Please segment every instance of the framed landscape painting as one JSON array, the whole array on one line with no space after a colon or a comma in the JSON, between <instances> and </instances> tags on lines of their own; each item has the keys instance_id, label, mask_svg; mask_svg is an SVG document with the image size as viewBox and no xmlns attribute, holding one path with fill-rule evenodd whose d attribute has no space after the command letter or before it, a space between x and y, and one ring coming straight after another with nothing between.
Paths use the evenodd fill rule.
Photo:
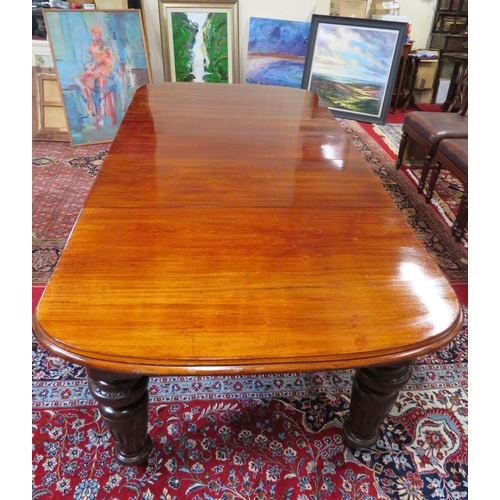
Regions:
<instances>
[{"instance_id":1,"label":"framed landscape painting","mask_svg":"<svg viewBox=\"0 0 500 500\"><path fill-rule=\"evenodd\" d=\"M199 0L194 2L183 0L160 0L160 21L165 69L165 80L177 82L194 82L239 83L238 34L238 0Z\"/></svg>"},{"instance_id":2,"label":"framed landscape painting","mask_svg":"<svg viewBox=\"0 0 500 500\"><path fill-rule=\"evenodd\" d=\"M61 91L71 144L80 145L111 142L114 138L135 91L138 87L151 82L149 62L144 37L140 10L66 10L44 9L44 17L54 63Z\"/></svg>"},{"instance_id":3,"label":"framed landscape painting","mask_svg":"<svg viewBox=\"0 0 500 500\"><path fill-rule=\"evenodd\" d=\"M310 27L310 23L297 21L251 17L250 20L247 65L246 83L284 86L300 88L302 81Z\"/></svg>"},{"instance_id":4,"label":"framed landscape painting","mask_svg":"<svg viewBox=\"0 0 500 500\"><path fill-rule=\"evenodd\" d=\"M311 25L308 48L301 87L317 93L335 116L371 123L385 124L408 26L406 23L368 19L320 15L313 15Z\"/></svg>"}]
</instances>

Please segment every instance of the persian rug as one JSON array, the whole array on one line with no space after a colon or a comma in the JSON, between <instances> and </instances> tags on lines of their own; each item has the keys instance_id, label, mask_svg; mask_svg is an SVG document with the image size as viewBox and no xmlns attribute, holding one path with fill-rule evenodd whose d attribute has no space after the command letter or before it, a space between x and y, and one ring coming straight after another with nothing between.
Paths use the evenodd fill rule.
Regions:
<instances>
[{"instance_id":1,"label":"persian rug","mask_svg":"<svg viewBox=\"0 0 500 500\"><path fill-rule=\"evenodd\" d=\"M348 413L353 370L337 370L308 373L265 374L245 376L151 377L150 383L149 431L155 447L147 463L136 467L121 467L113 457L112 442L88 388L85 369L50 354L32 336L32 498L103 500L125 499L150 500L280 499L284 500L355 499L363 500L386 499L416 500L432 498L451 499L468 497L467 362L468 307L464 304L465 324L460 334L447 346L416 361L412 377L381 427L379 442L370 449L351 451L343 446L342 425ZM33 307L52 273L109 147L105 145L72 147L64 143L33 143ZM428 210L394 172L389 156L357 122L339 121L401 210L409 224L451 281L467 279L467 253L463 247L447 237L442 222L428 217Z\"/></svg>"},{"instance_id":2,"label":"persian rug","mask_svg":"<svg viewBox=\"0 0 500 500\"><path fill-rule=\"evenodd\" d=\"M46 284L53 271L68 237L100 168L109 148L108 144L74 147L64 142L50 142L32 141L32 148L32 273L33 284Z\"/></svg>"}]
</instances>

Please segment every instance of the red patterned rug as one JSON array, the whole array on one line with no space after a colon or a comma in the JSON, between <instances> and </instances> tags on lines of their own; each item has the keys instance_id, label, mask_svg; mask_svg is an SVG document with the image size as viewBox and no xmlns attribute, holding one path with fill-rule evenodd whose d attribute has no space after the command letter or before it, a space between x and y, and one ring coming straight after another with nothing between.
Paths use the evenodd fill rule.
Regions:
<instances>
[{"instance_id":1,"label":"red patterned rug","mask_svg":"<svg viewBox=\"0 0 500 500\"><path fill-rule=\"evenodd\" d=\"M339 499L399 499L403 500L468 498L467 323L468 307L464 305L466 322L460 335L445 348L418 360L411 379L381 429L380 439L373 448L351 452L342 443L342 426L348 411L353 370L220 377L153 377L150 381L150 431L155 449L147 464L139 467L121 467L113 457L110 439L88 388L85 369L51 355L32 338L32 392L33 396L32 453L32 498L92 500L132 499L143 500L279 499L300 500ZM105 145L74 148L64 143L33 143L33 304L34 308L55 265L108 149ZM394 171L387 153L356 122L339 121L397 204L411 227L452 282L467 282L467 250L446 236L445 226L435 217L429 217L428 210Z\"/></svg>"},{"instance_id":2,"label":"red patterned rug","mask_svg":"<svg viewBox=\"0 0 500 500\"><path fill-rule=\"evenodd\" d=\"M64 142L48 142L32 141L32 235L33 243L32 280L34 284L47 284L73 226L96 177L103 160L109 149L109 145L104 145L73 147Z\"/></svg>"}]
</instances>

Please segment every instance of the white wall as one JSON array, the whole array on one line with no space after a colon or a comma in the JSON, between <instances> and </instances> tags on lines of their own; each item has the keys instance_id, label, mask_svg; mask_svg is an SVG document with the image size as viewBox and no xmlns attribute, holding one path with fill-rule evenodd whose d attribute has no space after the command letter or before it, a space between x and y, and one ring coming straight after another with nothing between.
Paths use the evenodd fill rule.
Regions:
<instances>
[{"instance_id":1,"label":"white wall","mask_svg":"<svg viewBox=\"0 0 500 500\"><path fill-rule=\"evenodd\" d=\"M150 57L150 63L153 82L159 82L164 81L163 62L161 43L159 3L158 0L142 0L142 7L145 25L144 27L146 34L147 41Z\"/></svg>"},{"instance_id":2,"label":"white wall","mask_svg":"<svg viewBox=\"0 0 500 500\"><path fill-rule=\"evenodd\" d=\"M400 15L407 16L408 22L412 25L411 30L411 39L414 40L413 48L427 48L430 40L430 35L434 14L434 10L438 0L399 0L400 8Z\"/></svg>"}]
</instances>

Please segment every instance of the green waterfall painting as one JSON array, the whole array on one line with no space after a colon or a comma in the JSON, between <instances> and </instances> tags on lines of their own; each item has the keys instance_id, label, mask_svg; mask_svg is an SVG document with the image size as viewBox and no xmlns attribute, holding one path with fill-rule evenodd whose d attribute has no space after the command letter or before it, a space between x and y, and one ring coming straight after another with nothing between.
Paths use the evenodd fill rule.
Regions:
<instances>
[{"instance_id":1,"label":"green waterfall painting","mask_svg":"<svg viewBox=\"0 0 500 500\"><path fill-rule=\"evenodd\" d=\"M228 21L226 13L212 12L172 12L173 51L175 63L175 81L182 82L202 82L229 83L228 32Z\"/></svg>"}]
</instances>

